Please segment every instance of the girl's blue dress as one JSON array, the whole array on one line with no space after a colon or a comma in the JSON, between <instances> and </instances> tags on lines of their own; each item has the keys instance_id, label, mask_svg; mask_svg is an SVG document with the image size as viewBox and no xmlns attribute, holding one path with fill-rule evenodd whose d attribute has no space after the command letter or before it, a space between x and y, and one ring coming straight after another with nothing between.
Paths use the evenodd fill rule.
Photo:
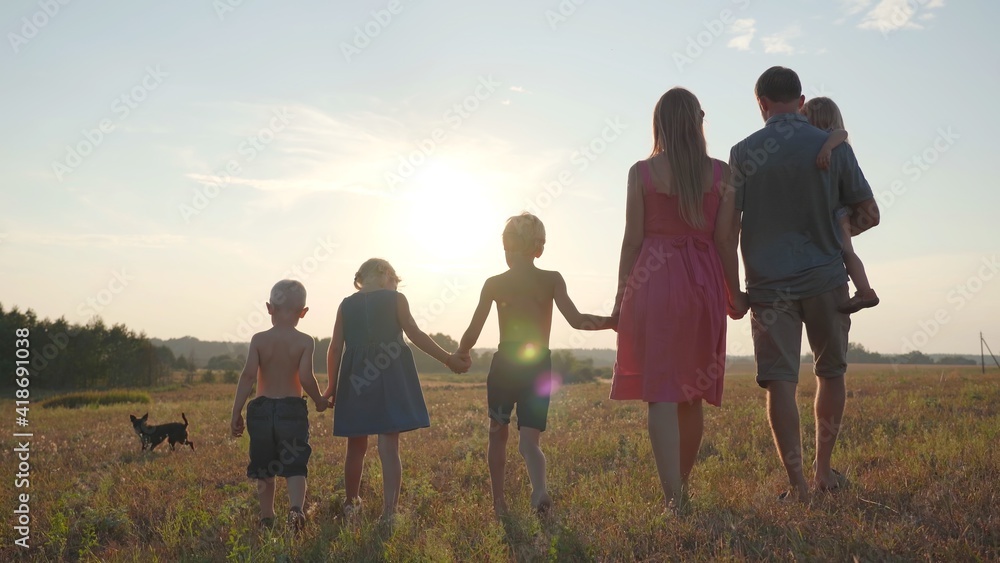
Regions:
<instances>
[{"instance_id":1,"label":"girl's blue dress","mask_svg":"<svg viewBox=\"0 0 1000 563\"><path fill-rule=\"evenodd\" d=\"M401 432L428 427L430 423L411 350L404 342L397 314L398 292L389 289L366 292L358 292L343 300L341 310L345 347L339 374L334 415L333 435L347 437Z\"/></svg>"}]
</instances>

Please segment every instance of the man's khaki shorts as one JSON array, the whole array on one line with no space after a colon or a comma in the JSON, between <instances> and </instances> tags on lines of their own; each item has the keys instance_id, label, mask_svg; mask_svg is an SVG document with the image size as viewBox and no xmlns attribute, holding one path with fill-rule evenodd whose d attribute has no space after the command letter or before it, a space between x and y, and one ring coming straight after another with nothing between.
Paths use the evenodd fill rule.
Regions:
<instances>
[{"instance_id":1,"label":"man's khaki shorts","mask_svg":"<svg viewBox=\"0 0 1000 563\"><path fill-rule=\"evenodd\" d=\"M819 295L798 300L777 300L773 302L751 304L752 333L757 371L756 380L762 388L772 381L798 382L803 323L814 358L814 374L825 379L841 377L846 373L848 338L851 321L850 316L837 311L836 306L849 298L847 284Z\"/></svg>"}]
</instances>

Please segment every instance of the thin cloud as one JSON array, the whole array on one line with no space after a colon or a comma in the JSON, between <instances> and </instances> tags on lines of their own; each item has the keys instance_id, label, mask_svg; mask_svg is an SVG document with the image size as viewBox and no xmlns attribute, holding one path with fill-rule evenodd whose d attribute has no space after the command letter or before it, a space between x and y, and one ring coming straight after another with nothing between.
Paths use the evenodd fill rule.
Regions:
<instances>
[{"instance_id":1,"label":"thin cloud","mask_svg":"<svg viewBox=\"0 0 1000 563\"><path fill-rule=\"evenodd\" d=\"M854 15L863 11L869 7L871 3L871 0L841 0L841 4L847 15Z\"/></svg>"},{"instance_id":2,"label":"thin cloud","mask_svg":"<svg viewBox=\"0 0 1000 563\"><path fill-rule=\"evenodd\" d=\"M518 161L518 168L524 169L527 156L520 154L507 160L503 156L517 151L507 141L455 128L445 120L418 116L402 119L369 112L334 115L312 106L288 106L287 111L292 117L287 127L275 134L274 139L249 162L243 162L235 151L230 155L243 167L241 172L227 177L218 175L225 167L225 159L211 168L199 166L184 173L182 177L198 185L219 187L219 194L238 190L243 193L243 206L256 210L277 206L286 208L303 203L313 197L336 193L376 199L395 199L412 187L433 162L447 161L461 163L461 167L478 170L482 176L500 160L506 162ZM540 163L552 163L552 155L540 159ZM532 177L528 183L537 182L538 178ZM499 105L510 99L497 101Z\"/></svg>"},{"instance_id":3,"label":"thin cloud","mask_svg":"<svg viewBox=\"0 0 1000 563\"><path fill-rule=\"evenodd\" d=\"M521 93L526 93L527 91L524 87L518 86L510 86L509 89L511 91Z\"/></svg>"},{"instance_id":4,"label":"thin cloud","mask_svg":"<svg viewBox=\"0 0 1000 563\"><path fill-rule=\"evenodd\" d=\"M346 192L364 195L377 195L384 190L383 173L396 166L399 155L408 154L418 148L408 138L430 138L436 125L428 124L424 133L410 131L398 120L370 112L356 112L334 117L318 108L304 105L280 106L289 117L287 126L273 134L273 139L259 151L252 152L233 150L230 159L240 165L241 172L228 177L220 177L215 173L225 169L226 161L216 163L215 168L189 171L183 177L205 186L214 185L229 188L250 188L265 192L284 192L295 197L315 192ZM257 112L266 115L278 109L256 105Z\"/></svg>"},{"instance_id":5,"label":"thin cloud","mask_svg":"<svg viewBox=\"0 0 1000 563\"><path fill-rule=\"evenodd\" d=\"M185 242L186 238L181 236L168 234L154 234L150 235L134 234L121 235L117 234L91 233L74 234L30 233L20 233L11 237L11 239L26 244L34 244L46 246L83 247L103 247L162 248L179 245Z\"/></svg>"},{"instance_id":6,"label":"thin cloud","mask_svg":"<svg viewBox=\"0 0 1000 563\"><path fill-rule=\"evenodd\" d=\"M744 19L737 19L729 27L728 33L734 36L727 42L727 46L735 49L744 51L749 50L751 42L756 32L755 25L755 19L749 18Z\"/></svg>"},{"instance_id":7,"label":"thin cloud","mask_svg":"<svg viewBox=\"0 0 1000 563\"><path fill-rule=\"evenodd\" d=\"M793 25L780 32L762 37L761 41L764 47L764 52L768 54L795 54L798 50L790 44L790 40L801 36L801 28L797 25Z\"/></svg>"},{"instance_id":8,"label":"thin cloud","mask_svg":"<svg viewBox=\"0 0 1000 563\"><path fill-rule=\"evenodd\" d=\"M944 7L944 0L930 0L922 4L916 3L911 0L880 0L878 4L868 12L857 27L861 29L879 31L885 33L905 29L924 29L916 20L927 21L935 16L930 11Z\"/></svg>"}]
</instances>

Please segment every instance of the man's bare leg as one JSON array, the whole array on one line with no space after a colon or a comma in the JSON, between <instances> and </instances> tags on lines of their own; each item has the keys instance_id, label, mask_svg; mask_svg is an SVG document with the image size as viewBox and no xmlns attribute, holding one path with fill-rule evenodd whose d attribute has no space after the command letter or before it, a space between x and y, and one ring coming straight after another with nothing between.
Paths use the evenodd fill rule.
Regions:
<instances>
[{"instance_id":1,"label":"man's bare leg","mask_svg":"<svg viewBox=\"0 0 1000 563\"><path fill-rule=\"evenodd\" d=\"M767 407L769 420L778 453L786 471L791 487L791 494L797 494L799 500L807 501L809 493L808 485L803 472L801 439L799 417L796 401L796 383L784 381L770 381L767 386Z\"/></svg>"},{"instance_id":2,"label":"man's bare leg","mask_svg":"<svg viewBox=\"0 0 1000 563\"><path fill-rule=\"evenodd\" d=\"M814 485L819 490L834 488L839 484L831 470L831 458L840 430L846 401L845 380L842 376L835 378L826 378L818 377L817 390L815 402L816 434L816 451Z\"/></svg>"}]
</instances>

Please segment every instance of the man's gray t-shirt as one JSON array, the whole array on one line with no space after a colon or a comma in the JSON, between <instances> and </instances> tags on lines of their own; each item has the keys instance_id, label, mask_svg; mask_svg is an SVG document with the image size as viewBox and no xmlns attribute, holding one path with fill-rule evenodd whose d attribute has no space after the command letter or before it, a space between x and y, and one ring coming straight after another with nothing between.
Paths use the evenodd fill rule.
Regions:
<instances>
[{"instance_id":1,"label":"man's gray t-shirt","mask_svg":"<svg viewBox=\"0 0 1000 563\"><path fill-rule=\"evenodd\" d=\"M844 142L833 150L829 170L819 170L815 160L829 133L812 126L804 116L792 112L771 117L761 129L734 146L729 157L736 191L736 208L742 211L741 247L746 273L746 286L752 303L802 299L833 290L848 281L843 259L840 228L834 215L837 208L873 198L872 191L859 166L850 145Z\"/></svg>"}]
</instances>

